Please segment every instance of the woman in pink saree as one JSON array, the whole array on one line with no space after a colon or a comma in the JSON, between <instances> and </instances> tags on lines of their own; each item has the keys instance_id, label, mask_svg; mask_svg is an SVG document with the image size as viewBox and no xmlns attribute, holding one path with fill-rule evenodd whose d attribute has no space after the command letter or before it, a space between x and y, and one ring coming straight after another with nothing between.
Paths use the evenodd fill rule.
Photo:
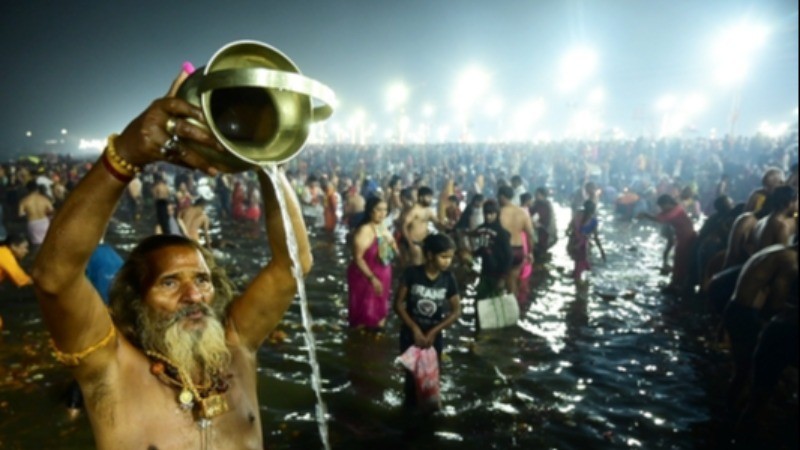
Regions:
<instances>
[{"instance_id":1,"label":"woman in pink saree","mask_svg":"<svg viewBox=\"0 0 800 450\"><path fill-rule=\"evenodd\" d=\"M392 280L392 272L391 261L398 251L394 238L384 225L388 209L385 201L377 197L370 197L366 203L363 221L355 229L352 247L353 259L347 270L347 278L349 294L348 309L349 326L354 327L379 328L383 326L389 310L389 298Z\"/></svg>"}]
</instances>

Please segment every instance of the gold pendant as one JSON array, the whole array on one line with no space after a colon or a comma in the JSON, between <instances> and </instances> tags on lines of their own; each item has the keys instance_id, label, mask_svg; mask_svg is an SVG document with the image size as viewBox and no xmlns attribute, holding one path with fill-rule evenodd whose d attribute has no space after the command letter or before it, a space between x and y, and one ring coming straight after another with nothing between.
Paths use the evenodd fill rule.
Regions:
<instances>
[{"instance_id":1,"label":"gold pendant","mask_svg":"<svg viewBox=\"0 0 800 450\"><path fill-rule=\"evenodd\" d=\"M225 396L217 394L218 395L212 395L205 399L200 399L200 416L209 419L227 412L229 409Z\"/></svg>"},{"instance_id":2,"label":"gold pendant","mask_svg":"<svg viewBox=\"0 0 800 450\"><path fill-rule=\"evenodd\" d=\"M191 408L193 404L194 397L192 393L187 389L183 389L180 393L178 399L182 407L186 409Z\"/></svg>"}]
</instances>

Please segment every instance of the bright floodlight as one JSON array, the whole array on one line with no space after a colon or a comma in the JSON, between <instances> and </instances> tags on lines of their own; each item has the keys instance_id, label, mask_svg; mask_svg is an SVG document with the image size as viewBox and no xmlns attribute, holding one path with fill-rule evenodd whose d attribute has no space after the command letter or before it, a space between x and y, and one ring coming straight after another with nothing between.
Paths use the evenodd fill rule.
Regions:
<instances>
[{"instance_id":1,"label":"bright floodlight","mask_svg":"<svg viewBox=\"0 0 800 450\"><path fill-rule=\"evenodd\" d=\"M589 94L588 99L589 103L594 105L598 105L603 103L605 99L606 95L605 90L601 87L597 87L592 90Z\"/></svg>"},{"instance_id":2,"label":"bright floodlight","mask_svg":"<svg viewBox=\"0 0 800 450\"><path fill-rule=\"evenodd\" d=\"M503 99L497 96L492 96L488 101L486 108L486 114L490 117L498 117L502 112L504 107L504 103Z\"/></svg>"},{"instance_id":3,"label":"bright floodlight","mask_svg":"<svg viewBox=\"0 0 800 450\"><path fill-rule=\"evenodd\" d=\"M723 31L713 44L712 51L715 68L715 75L718 81L726 85L731 86L740 84L746 76L755 54L765 43L769 31L765 26L748 22L742 22Z\"/></svg>"},{"instance_id":4,"label":"bright floodlight","mask_svg":"<svg viewBox=\"0 0 800 450\"><path fill-rule=\"evenodd\" d=\"M480 67L473 66L465 70L459 77L453 93L453 103L460 112L467 114L467 111L482 97L489 86L490 82L490 77L488 73Z\"/></svg>"},{"instance_id":5,"label":"bright floodlight","mask_svg":"<svg viewBox=\"0 0 800 450\"><path fill-rule=\"evenodd\" d=\"M787 132L788 128L788 123L782 123L774 125L764 120L759 127L759 132L771 138L776 138L781 136Z\"/></svg>"},{"instance_id":6,"label":"bright floodlight","mask_svg":"<svg viewBox=\"0 0 800 450\"><path fill-rule=\"evenodd\" d=\"M571 119L569 125L569 130L568 134L572 137L587 137L599 132L603 125L597 116L592 112L588 110L580 110Z\"/></svg>"},{"instance_id":7,"label":"bright floodlight","mask_svg":"<svg viewBox=\"0 0 800 450\"><path fill-rule=\"evenodd\" d=\"M698 93L694 93L686 97L683 101L682 108L685 113L691 116L701 113L706 109L707 105L707 101L704 95Z\"/></svg>"},{"instance_id":8,"label":"bright floodlight","mask_svg":"<svg viewBox=\"0 0 800 450\"><path fill-rule=\"evenodd\" d=\"M677 100L675 96L671 94L665 94L657 101L656 108L660 111L668 111L674 108L677 103Z\"/></svg>"},{"instance_id":9,"label":"bright floodlight","mask_svg":"<svg viewBox=\"0 0 800 450\"><path fill-rule=\"evenodd\" d=\"M558 74L558 86L564 92L570 92L594 75L597 67L598 58L595 51L587 47L576 47L570 51L562 58Z\"/></svg>"},{"instance_id":10,"label":"bright floodlight","mask_svg":"<svg viewBox=\"0 0 800 450\"><path fill-rule=\"evenodd\" d=\"M390 87L387 96L387 107L390 112L402 108L405 104L408 98L409 92L408 88L405 84L401 82L397 82Z\"/></svg>"},{"instance_id":11,"label":"bright floodlight","mask_svg":"<svg viewBox=\"0 0 800 450\"><path fill-rule=\"evenodd\" d=\"M533 126L543 115L546 109L546 104L542 98L538 98L533 100L523 103L516 111L512 121L512 135L515 140L523 140L527 139Z\"/></svg>"}]
</instances>

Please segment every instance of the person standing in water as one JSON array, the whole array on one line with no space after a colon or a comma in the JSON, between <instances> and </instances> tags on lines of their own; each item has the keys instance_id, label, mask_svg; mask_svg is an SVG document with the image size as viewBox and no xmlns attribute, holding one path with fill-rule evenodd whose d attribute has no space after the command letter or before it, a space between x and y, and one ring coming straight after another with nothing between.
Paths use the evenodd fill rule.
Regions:
<instances>
[{"instance_id":1,"label":"person standing in water","mask_svg":"<svg viewBox=\"0 0 800 450\"><path fill-rule=\"evenodd\" d=\"M22 234L18 234L11 233L0 246L0 282L8 279L18 287L20 287L32 284L31 278L20 265L20 261L26 257L29 251L29 240Z\"/></svg>"},{"instance_id":2,"label":"person standing in water","mask_svg":"<svg viewBox=\"0 0 800 450\"><path fill-rule=\"evenodd\" d=\"M582 281L582 274L591 269L591 265L589 261L590 241L593 240L599 251L604 262L607 259L598 234L599 222L596 216L596 205L594 201L590 200L585 200L583 209L576 213L570 223L567 231L568 241L568 254L574 261L573 279L577 282Z\"/></svg>"},{"instance_id":3,"label":"person standing in water","mask_svg":"<svg viewBox=\"0 0 800 450\"><path fill-rule=\"evenodd\" d=\"M277 190L285 196L288 221L297 240L298 272L308 274L312 264L309 242L295 195L281 172L273 180L261 171L258 175L268 215L265 219L271 259L238 296L231 282L208 251L190 238L166 234L147 237L134 248L112 284L110 312L83 272L91 254L103 234L129 181L146 166L163 161L202 170L212 176L219 172L194 149L199 146L225 151L208 129L202 109L172 95L188 74L183 71L166 97L155 100L118 135L110 135L105 151L67 198L52 222L58 233L49 233L39 252L32 273L43 320L50 333L55 357L71 369L85 396L85 407L98 449L260 449L264 446L257 386L257 352L262 342L281 320L298 288Z\"/></svg>"},{"instance_id":4,"label":"person standing in water","mask_svg":"<svg viewBox=\"0 0 800 450\"><path fill-rule=\"evenodd\" d=\"M29 253L29 240L22 234L13 234L7 236L5 242L0 247L0 284L7 278L18 287L28 286L32 284L32 280L19 263ZM0 329L3 329L3 319L0 315Z\"/></svg>"},{"instance_id":5,"label":"person standing in water","mask_svg":"<svg viewBox=\"0 0 800 450\"><path fill-rule=\"evenodd\" d=\"M663 194L656 199L661 212L657 215L642 212L636 217L656 221L668 225L674 230L676 242L670 283L663 290L669 293L681 293L692 288L690 272L693 266L692 261L694 246L697 236L693 223L684 209L670 194Z\"/></svg>"},{"instance_id":6,"label":"person standing in water","mask_svg":"<svg viewBox=\"0 0 800 450\"><path fill-rule=\"evenodd\" d=\"M388 211L387 202L378 197L370 197L366 203L364 217L355 231L352 244L353 259L347 271L348 293L348 318L350 327L382 328L388 312L390 291L392 282L392 260L398 252L397 246L391 234L384 224Z\"/></svg>"},{"instance_id":7,"label":"person standing in water","mask_svg":"<svg viewBox=\"0 0 800 450\"><path fill-rule=\"evenodd\" d=\"M42 243L50 227L50 215L54 212L54 208L50 199L42 193L43 188L38 185L34 179L27 183L28 194L21 201L19 205L19 217L26 217L29 240L30 244L37 246Z\"/></svg>"},{"instance_id":8,"label":"person standing in water","mask_svg":"<svg viewBox=\"0 0 800 450\"><path fill-rule=\"evenodd\" d=\"M407 267L401 277L394 303L394 309L402 321L399 340L401 354L413 345L423 349L433 347L440 359L443 349L443 340L442 331L453 324L461 316L461 305L457 282L452 272L449 271L455 252L455 245L450 238L442 234L430 234L423 240L422 247L425 259L424 264ZM411 372L406 369L404 386L405 400L403 404L407 407L417 407L415 380Z\"/></svg>"},{"instance_id":9,"label":"person standing in water","mask_svg":"<svg viewBox=\"0 0 800 450\"><path fill-rule=\"evenodd\" d=\"M434 224L437 229L442 230L445 228L438 219L437 215L432 207L433 197L433 190L426 186L420 186L417 191L417 199L415 204L406 212L401 217L401 226L402 238L401 245L405 255L403 259L407 264L414 265L419 265L424 263L425 259L422 244L423 240L429 235L429 223Z\"/></svg>"}]
</instances>

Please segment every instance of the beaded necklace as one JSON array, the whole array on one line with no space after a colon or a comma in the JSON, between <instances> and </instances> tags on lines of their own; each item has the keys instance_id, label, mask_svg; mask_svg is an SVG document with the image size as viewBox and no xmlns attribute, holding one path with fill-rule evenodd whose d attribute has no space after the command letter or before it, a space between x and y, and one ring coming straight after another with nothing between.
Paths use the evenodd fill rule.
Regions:
<instances>
[{"instance_id":1,"label":"beaded necklace","mask_svg":"<svg viewBox=\"0 0 800 450\"><path fill-rule=\"evenodd\" d=\"M146 354L157 361L152 362L150 372L161 381L169 386L175 387L180 389L177 399L182 410L192 412L201 430L207 430L211 424L211 419L228 411L229 407L223 394L228 390L229 385L224 376L215 372L200 385L195 385L186 371L179 367L166 357L157 352L148 350Z\"/></svg>"}]
</instances>

